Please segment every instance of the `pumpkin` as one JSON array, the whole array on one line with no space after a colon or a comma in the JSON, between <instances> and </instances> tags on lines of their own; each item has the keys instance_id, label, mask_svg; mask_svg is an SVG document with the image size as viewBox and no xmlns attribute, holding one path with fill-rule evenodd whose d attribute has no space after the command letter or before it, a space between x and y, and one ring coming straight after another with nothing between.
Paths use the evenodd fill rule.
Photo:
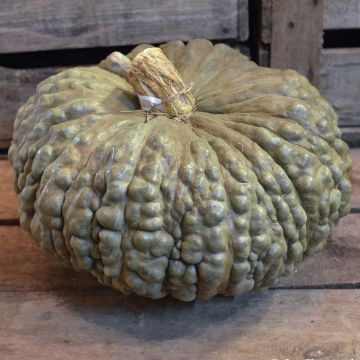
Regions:
<instances>
[{"instance_id":1,"label":"pumpkin","mask_svg":"<svg viewBox=\"0 0 360 360\"><path fill-rule=\"evenodd\" d=\"M278 70L261 67L225 44L213 44L206 40L194 40L185 44L177 40L155 47L140 44L126 56L115 51L97 66L73 68L52 76L39 84L34 95L18 110L13 140L8 154L14 169L14 184L20 200L20 222L40 247L64 264L92 273L100 282L124 293L157 299L169 294L180 300L208 299L217 294L233 296L250 290L271 287L282 276L294 272L305 257L322 249L339 219L349 212L351 162L346 144L341 140L335 112L306 78L291 70Z\"/></svg>"}]
</instances>

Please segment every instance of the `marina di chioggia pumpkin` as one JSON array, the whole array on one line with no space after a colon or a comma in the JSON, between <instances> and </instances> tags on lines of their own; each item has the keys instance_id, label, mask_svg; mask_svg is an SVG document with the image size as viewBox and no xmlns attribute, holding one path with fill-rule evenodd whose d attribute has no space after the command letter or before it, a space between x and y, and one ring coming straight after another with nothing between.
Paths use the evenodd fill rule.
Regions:
<instances>
[{"instance_id":1,"label":"marina di chioggia pumpkin","mask_svg":"<svg viewBox=\"0 0 360 360\"><path fill-rule=\"evenodd\" d=\"M348 213L351 188L349 177L351 166L347 145L341 140L335 112L308 80L292 70L278 70L261 67L225 44L213 44L206 40L194 40L186 43L175 41L156 47L141 44L126 55L114 51L97 66L70 68L39 83L34 95L18 111L9 156L14 169L14 185L20 201L20 223L42 249L66 265L91 273L102 283L122 292L157 299L169 294L180 300L208 299L217 294L233 296L255 289L271 287L282 276L293 273L305 257L322 249L339 219Z\"/></svg>"}]
</instances>

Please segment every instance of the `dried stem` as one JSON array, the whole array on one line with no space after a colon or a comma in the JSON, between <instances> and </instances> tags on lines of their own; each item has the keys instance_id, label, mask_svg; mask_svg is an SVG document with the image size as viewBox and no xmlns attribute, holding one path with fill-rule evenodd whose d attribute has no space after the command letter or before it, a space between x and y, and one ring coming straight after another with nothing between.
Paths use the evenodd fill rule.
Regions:
<instances>
[{"instance_id":1,"label":"dried stem","mask_svg":"<svg viewBox=\"0 0 360 360\"><path fill-rule=\"evenodd\" d=\"M172 63L165 55L160 48L148 48L137 55L133 60L130 69L128 78L129 82L138 94L138 95L155 97L161 100L160 104L156 105L155 110L166 113L170 117L180 117L184 119L192 114L195 110L195 100L190 91L191 87L185 85L179 74Z\"/></svg>"}]
</instances>

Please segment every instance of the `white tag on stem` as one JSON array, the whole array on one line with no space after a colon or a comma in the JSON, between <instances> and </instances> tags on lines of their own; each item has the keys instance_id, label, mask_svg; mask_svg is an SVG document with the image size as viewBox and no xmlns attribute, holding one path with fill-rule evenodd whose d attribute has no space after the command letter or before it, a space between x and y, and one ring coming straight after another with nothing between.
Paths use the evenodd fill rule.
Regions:
<instances>
[{"instance_id":1,"label":"white tag on stem","mask_svg":"<svg viewBox=\"0 0 360 360\"><path fill-rule=\"evenodd\" d=\"M151 110L154 106L159 105L162 103L161 99L155 97L149 96L138 95L139 100L142 110Z\"/></svg>"}]
</instances>

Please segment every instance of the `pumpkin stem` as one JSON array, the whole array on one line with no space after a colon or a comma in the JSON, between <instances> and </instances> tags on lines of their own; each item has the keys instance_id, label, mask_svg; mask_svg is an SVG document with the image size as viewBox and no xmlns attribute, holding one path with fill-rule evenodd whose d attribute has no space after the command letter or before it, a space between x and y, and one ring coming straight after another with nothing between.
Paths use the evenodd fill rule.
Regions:
<instances>
[{"instance_id":1,"label":"pumpkin stem","mask_svg":"<svg viewBox=\"0 0 360 360\"><path fill-rule=\"evenodd\" d=\"M148 48L136 55L132 62L129 72L128 80L131 85L138 94L141 106L143 110L152 110L166 113L170 117L179 117L186 120L195 110L195 100L190 91L192 86L186 86L172 63L165 55L160 48Z\"/></svg>"}]
</instances>

